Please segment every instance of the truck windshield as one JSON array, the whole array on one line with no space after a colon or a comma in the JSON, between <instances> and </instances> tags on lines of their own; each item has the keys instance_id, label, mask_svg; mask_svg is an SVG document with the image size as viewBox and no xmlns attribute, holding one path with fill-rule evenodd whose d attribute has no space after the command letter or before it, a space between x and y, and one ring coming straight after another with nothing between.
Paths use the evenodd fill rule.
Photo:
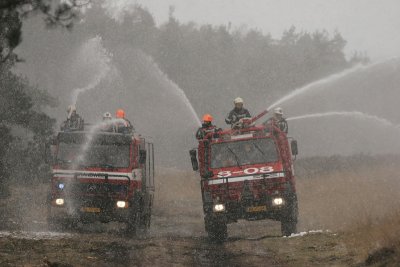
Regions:
<instances>
[{"instance_id":1,"label":"truck windshield","mask_svg":"<svg viewBox=\"0 0 400 267\"><path fill-rule=\"evenodd\" d=\"M82 146L84 145L73 143L60 143L59 146L57 158L58 163L76 163L81 166L92 167L119 168L128 167L130 162L130 148L128 144L121 144L117 145L107 144L94 144L90 146L81 158L79 162L77 162L79 157L82 152Z\"/></svg>"},{"instance_id":2,"label":"truck windshield","mask_svg":"<svg viewBox=\"0 0 400 267\"><path fill-rule=\"evenodd\" d=\"M258 164L277 161L278 157L274 141L272 139L265 138L261 139L258 139L242 141L230 142L215 144L211 145L211 168L217 168L239 166L247 165L252 164Z\"/></svg>"}]
</instances>

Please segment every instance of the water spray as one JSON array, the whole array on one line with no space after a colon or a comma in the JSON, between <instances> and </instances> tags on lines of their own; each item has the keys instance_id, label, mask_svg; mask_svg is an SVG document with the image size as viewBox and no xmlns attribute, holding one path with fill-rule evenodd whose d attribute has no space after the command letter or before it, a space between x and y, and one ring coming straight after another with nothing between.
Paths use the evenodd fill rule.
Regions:
<instances>
[{"instance_id":1,"label":"water spray","mask_svg":"<svg viewBox=\"0 0 400 267\"><path fill-rule=\"evenodd\" d=\"M97 75L95 77L86 87L81 88L77 88L73 90L72 95L72 102L74 106L76 106L79 94L86 91L90 90L96 87L105 77L110 71L111 68L106 68L108 69L104 69Z\"/></svg>"},{"instance_id":2,"label":"water spray","mask_svg":"<svg viewBox=\"0 0 400 267\"><path fill-rule=\"evenodd\" d=\"M395 124L388 120L377 116L368 114L358 111L331 111L333 112L318 113L308 114L299 116L291 117L286 119L287 121L291 121L305 119L314 118L318 118L330 116L341 116L352 117L358 119L364 119L373 120L380 123L385 126L388 127L393 127L400 130L400 126Z\"/></svg>"},{"instance_id":3,"label":"water spray","mask_svg":"<svg viewBox=\"0 0 400 267\"><path fill-rule=\"evenodd\" d=\"M108 120L99 122L93 125L87 135L85 143L81 146L81 149L78 157L77 158L76 162L73 166L73 169L75 169L80 165L78 164L84 162L84 161L87 151L91 144L93 140L95 133L102 129L103 129L112 125L120 124L124 124L126 120L119 118L115 118Z\"/></svg>"},{"instance_id":4,"label":"water spray","mask_svg":"<svg viewBox=\"0 0 400 267\"><path fill-rule=\"evenodd\" d=\"M99 35L95 37L90 39L82 46L81 53L84 54L95 51L96 55L94 55L96 58L95 66L93 66L93 69L97 69L97 73L95 74L93 78L87 86L81 88L77 88L73 90L71 97L72 103L75 107L76 106L79 95L84 92L92 89L96 87L107 75L111 70L110 61L111 63L111 56L106 49L102 46L102 39Z\"/></svg>"},{"instance_id":5,"label":"water spray","mask_svg":"<svg viewBox=\"0 0 400 267\"><path fill-rule=\"evenodd\" d=\"M159 77L161 77L168 82L171 86L166 88L171 88L174 94L178 96L189 110L194 120L199 127L201 126L201 122L189 99L187 97L184 91L175 83L171 80L169 78L159 67L154 61L153 58L146 54L140 51L142 56L150 63L153 68L157 73Z\"/></svg>"},{"instance_id":6,"label":"water spray","mask_svg":"<svg viewBox=\"0 0 400 267\"><path fill-rule=\"evenodd\" d=\"M282 103L287 101L297 96L305 93L314 89L315 90L319 89L322 90L327 87L318 87L316 86L322 85L336 81L353 73L367 69L386 62L388 61L380 61L372 64L366 65L359 64L349 69L347 69L341 72L333 74L327 77L310 83L300 88L298 88L294 90L290 93L281 98L268 107L268 110L270 110L275 107L276 107Z\"/></svg>"}]
</instances>

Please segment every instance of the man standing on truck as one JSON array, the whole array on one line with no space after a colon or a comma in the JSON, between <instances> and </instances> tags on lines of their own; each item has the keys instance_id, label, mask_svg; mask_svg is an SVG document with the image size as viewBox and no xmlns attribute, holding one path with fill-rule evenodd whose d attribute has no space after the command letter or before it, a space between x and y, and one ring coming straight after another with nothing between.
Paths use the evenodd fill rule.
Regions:
<instances>
[{"instance_id":1,"label":"man standing on truck","mask_svg":"<svg viewBox=\"0 0 400 267\"><path fill-rule=\"evenodd\" d=\"M83 130L84 128L84 120L78 115L76 111L76 107L74 105L70 105L67 110L67 120L62 123L61 127L61 131L72 131Z\"/></svg>"},{"instance_id":2,"label":"man standing on truck","mask_svg":"<svg viewBox=\"0 0 400 267\"><path fill-rule=\"evenodd\" d=\"M282 108L278 107L274 109L274 116L267 120L264 124L265 125L274 124L283 132L287 134L288 132L288 124L286 120L283 116L283 112Z\"/></svg>"},{"instance_id":3,"label":"man standing on truck","mask_svg":"<svg viewBox=\"0 0 400 267\"><path fill-rule=\"evenodd\" d=\"M115 126L112 122L112 116L110 112L105 112L103 115L103 124L101 130L101 131L108 132L115 132Z\"/></svg>"},{"instance_id":4,"label":"man standing on truck","mask_svg":"<svg viewBox=\"0 0 400 267\"><path fill-rule=\"evenodd\" d=\"M122 109L118 109L116 112L116 117L118 120L116 123L115 128L116 126L116 132L121 133L130 133L134 131L134 129L131 123L128 119L125 118L125 111Z\"/></svg>"},{"instance_id":5,"label":"man standing on truck","mask_svg":"<svg viewBox=\"0 0 400 267\"><path fill-rule=\"evenodd\" d=\"M258 162L260 159L260 154L263 153L258 150L256 150L256 148L253 144L249 143L247 144L245 144L244 149L245 154L243 158L246 159L247 162L243 162L242 164L250 164L254 162Z\"/></svg>"},{"instance_id":6,"label":"man standing on truck","mask_svg":"<svg viewBox=\"0 0 400 267\"><path fill-rule=\"evenodd\" d=\"M241 119L246 118L251 118L250 112L242 106L244 102L243 99L239 97L237 97L234 101L234 105L235 105L234 109L230 111L228 115L225 120L226 123L231 125L232 127L233 128Z\"/></svg>"},{"instance_id":7,"label":"man standing on truck","mask_svg":"<svg viewBox=\"0 0 400 267\"><path fill-rule=\"evenodd\" d=\"M199 140L204 138L208 133L212 132L216 132L220 130L216 126L212 124L213 118L210 114L206 114L203 116L203 120L202 127L199 128L196 133L196 138L199 139Z\"/></svg>"}]
</instances>

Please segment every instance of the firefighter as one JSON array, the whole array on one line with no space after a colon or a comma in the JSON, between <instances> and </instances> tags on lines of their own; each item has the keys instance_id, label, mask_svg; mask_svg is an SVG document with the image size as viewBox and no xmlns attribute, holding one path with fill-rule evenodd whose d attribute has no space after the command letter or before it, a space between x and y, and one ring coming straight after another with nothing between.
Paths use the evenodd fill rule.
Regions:
<instances>
[{"instance_id":1,"label":"firefighter","mask_svg":"<svg viewBox=\"0 0 400 267\"><path fill-rule=\"evenodd\" d=\"M226 123L229 124L234 128L236 124L240 122L241 119L247 118L251 118L250 112L246 109L243 106L243 99L239 97L237 97L234 101L234 109L230 111L228 115L225 120Z\"/></svg>"},{"instance_id":2,"label":"firefighter","mask_svg":"<svg viewBox=\"0 0 400 267\"><path fill-rule=\"evenodd\" d=\"M196 133L196 138L199 139L199 140L204 138L207 134L207 133L214 132L214 133L219 131L222 130L216 127L216 126L212 124L213 118L210 114L206 114L203 116L203 120L202 127L199 128Z\"/></svg>"},{"instance_id":3,"label":"firefighter","mask_svg":"<svg viewBox=\"0 0 400 267\"><path fill-rule=\"evenodd\" d=\"M287 134L288 132L288 124L286 120L283 116L283 112L282 108L278 107L274 109L274 116L268 120L263 124L267 125L272 123L274 124L283 132Z\"/></svg>"},{"instance_id":4,"label":"firefighter","mask_svg":"<svg viewBox=\"0 0 400 267\"><path fill-rule=\"evenodd\" d=\"M248 143L244 145L245 159L248 161L243 163L244 164L249 164L256 163L260 162L260 154L262 154L263 153L259 151L254 144Z\"/></svg>"},{"instance_id":5,"label":"firefighter","mask_svg":"<svg viewBox=\"0 0 400 267\"><path fill-rule=\"evenodd\" d=\"M70 131L83 130L84 128L84 120L78 115L76 111L76 107L74 105L70 105L67 109L67 120L62 123L61 128L62 131Z\"/></svg>"},{"instance_id":6,"label":"firefighter","mask_svg":"<svg viewBox=\"0 0 400 267\"><path fill-rule=\"evenodd\" d=\"M135 130L129 120L125 118L125 111L122 109L118 109L116 112L116 118L118 119L115 125L116 131L116 132L121 133L130 133Z\"/></svg>"},{"instance_id":7,"label":"firefighter","mask_svg":"<svg viewBox=\"0 0 400 267\"><path fill-rule=\"evenodd\" d=\"M108 132L115 132L116 130L114 124L112 122L112 116L110 112L105 112L103 115L103 123L101 131Z\"/></svg>"},{"instance_id":8,"label":"firefighter","mask_svg":"<svg viewBox=\"0 0 400 267\"><path fill-rule=\"evenodd\" d=\"M107 121L112 120L112 116L110 112L105 112L103 115L103 121Z\"/></svg>"}]
</instances>

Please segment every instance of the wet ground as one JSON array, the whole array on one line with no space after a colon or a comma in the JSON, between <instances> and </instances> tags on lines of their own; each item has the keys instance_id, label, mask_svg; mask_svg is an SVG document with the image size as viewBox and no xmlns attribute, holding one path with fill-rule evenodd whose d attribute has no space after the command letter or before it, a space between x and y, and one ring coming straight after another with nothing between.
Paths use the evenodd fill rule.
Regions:
<instances>
[{"instance_id":1,"label":"wet ground","mask_svg":"<svg viewBox=\"0 0 400 267\"><path fill-rule=\"evenodd\" d=\"M352 203L357 195L366 201L373 196L372 191L383 185L373 184L370 192L367 187L357 193L353 190L345 190L352 187L347 175L333 176L323 182L320 178L314 181L310 179L298 182L300 215L299 234L289 238L280 236L280 224L269 220L254 222L241 221L228 226L229 239L220 245L209 241L204 230L202 209L198 178L190 173L173 170L166 170L158 181L150 233L146 235L142 233L135 237L126 237L124 229L126 225L117 223L79 225L75 231L53 232L47 230L45 207L45 196L46 186L30 187L14 189L11 199L0 201L0 266L364 266L367 256L366 252L370 247L366 244L364 249L360 249L359 243L349 242L351 231L349 225L358 225L365 215L359 201ZM373 207L369 205L367 211L384 216L386 206ZM359 175L365 181L371 174L371 179L376 176L368 170L368 174L358 173L352 180L356 184ZM385 198L393 200L398 191L393 191L392 195L388 193ZM338 182L343 177L343 188ZM394 207L387 207L387 212L392 211ZM334 186L330 184L329 180L335 180ZM395 169L389 175L397 173ZM366 239L364 243L372 243ZM335 192L328 193L334 188Z\"/></svg>"},{"instance_id":2,"label":"wet ground","mask_svg":"<svg viewBox=\"0 0 400 267\"><path fill-rule=\"evenodd\" d=\"M142 234L134 238L126 237L123 230L123 225L115 224L104 225L98 224L80 226L77 231L60 233L32 231L0 231L0 266L169 266L301 266L310 263L321 265L344 265L355 262L348 254L347 249L342 247L340 239L336 234L330 232L318 231L288 238L280 237L278 224L265 222L251 223L245 222L233 225L229 228L230 236L227 241L222 244L211 243L206 236L202 229L202 221L195 222L195 218L187 219L190 227L178 226L173 227L162 218L155 217L152 226L153 231L146 236ZM198 227L198 231L188 232Z\"/></svg>"}]
</instances>

